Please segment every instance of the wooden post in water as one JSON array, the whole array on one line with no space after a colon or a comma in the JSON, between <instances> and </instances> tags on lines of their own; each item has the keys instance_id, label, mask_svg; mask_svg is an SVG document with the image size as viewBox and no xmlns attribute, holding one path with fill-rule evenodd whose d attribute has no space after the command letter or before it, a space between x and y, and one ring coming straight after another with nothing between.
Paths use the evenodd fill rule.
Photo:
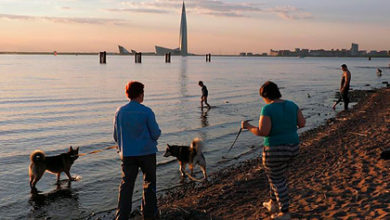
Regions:
<instances>
[{"instance_id":1,"label":"wooden post in water","mask_svg":"<svg viewBox=\"0 0 390 220\"><path fill-rule=\"evenodd\" d=\"M100 64L106 64L106 51L102 51L104 52L99 52L99 58Z\"/></svg>"},{"instance_id":2,"label":"wooden post in water","mask_svg":"<svg viewBox=\"0 0 390 220\"><path fill-rule=\"evenodd\" d=\"M206 55L206 62L211 62L211 53L207 54Z\"/></svg>"},{"instance_id":3,"label":"wooden post in water","mask_svg":"<svg viewBox=\"0 0 390 220\"><path fill-rule=\"evenodd\" d=\"M169 52L170 53L166 53L165 56L165 61L166 63L170 63L171 61L171 53Z\"/></svg>"},{"instance_id":4,"label":"wooden post in water","mask_svg":"<svg viewBox=\"0 0 390 220\"><path fill-rule=\"evenodd\" d=\"M142 54L140 51L139 53L135 53L135 63L141 63L142 61Z\"/></svg>"}]
</instances>

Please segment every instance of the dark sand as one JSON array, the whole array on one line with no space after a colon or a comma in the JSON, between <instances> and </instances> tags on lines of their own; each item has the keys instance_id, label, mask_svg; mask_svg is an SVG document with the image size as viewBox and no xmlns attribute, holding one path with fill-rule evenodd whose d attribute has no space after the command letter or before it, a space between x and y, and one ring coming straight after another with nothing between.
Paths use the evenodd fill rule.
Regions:
<instances>
[{"instance_id":1,"label":"dark sand","mask_svg":"<svg viewBox=\"0 0 390 220\"><path fill-rule=\"evenodd\" d=\"M292 165L289 177L289 183L291 203L290 208L292 218L319 219L390 219L390 161L379 160L382 149L390 147L390 89L382 89L375 91L359 92L360 101L351 111L338 113L336 118L329 119L326 124L301 135L301 144L300 153ZM261 166L261 159L254 159L212 175L210 183L187 185L167 195L159 201L162 219L268 219L270 215L262 206L262 202L268 201L268 184Z\"/></svg>"},{"instance_id":2,"label":"dark sand","mask_svg":"<svg viewBox=\"0 0 390 220\"><path fill-rule=\"evenodd\" d=\"M336 117L328 120L326 124L302 134L300 153L293 163L289 175L290 209L293 219L390 219L390 161L379 160L382 149L390 148L390 89L381 89L375 91L355 92L354 96L359 102L352 110L338 113ZM269 187L264 173L262 169L260 157L239 164L211 175L208 183L190 183L166 192L165 196L159 197L159 206L161 213L161 219L269 219L270 214L262 207L262 203L269 200ZM113 212L97 217L100 219L113 219ZM343 107L338 105L339 111Z\"/></svg>"}]
</instances>

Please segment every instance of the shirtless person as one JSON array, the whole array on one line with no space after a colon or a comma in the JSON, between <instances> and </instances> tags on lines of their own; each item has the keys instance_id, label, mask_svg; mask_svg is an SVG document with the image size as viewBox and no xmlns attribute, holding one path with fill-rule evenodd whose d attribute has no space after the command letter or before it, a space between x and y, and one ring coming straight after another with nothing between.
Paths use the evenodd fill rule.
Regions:
<instances>
[{"instance_id":1,"label":"shirtless person","mask_svg":"<svg viewBox=\"0 0 390 220\"><path fill-rule=\"evenodd\" d=\"M339 99L335 102L332 108L333 108L334 111L336 109L336 105L343 100L344 104L344 110L348 110L348 104L349 102L348 93L350 85L351 75L350 71L348 69L346 64L343 64L341 67L343 73L341 81L340 90L340 95Z\"/></svg>"},{"instance_id":2,"label":"shirtless person","mask_svg":"<svg viewBox=\"0 0 390 220\"><path fill-rule=\"evenodd\" d=\"M202 81L199 81L198 85L203 88L200 90L202 91L201 102L201 108L203 108L203 103L204 101L207 106L207 108L211 108L209 104L207 102L208 92L207 88L203 83Z\"/></svg>"}]
</instances>

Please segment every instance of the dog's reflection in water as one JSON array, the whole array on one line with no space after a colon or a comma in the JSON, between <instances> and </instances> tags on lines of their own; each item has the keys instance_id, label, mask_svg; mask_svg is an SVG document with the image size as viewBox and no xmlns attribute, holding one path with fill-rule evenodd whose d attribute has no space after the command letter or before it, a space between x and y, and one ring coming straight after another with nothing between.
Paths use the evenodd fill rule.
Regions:
<instances>
[{"instance_id":1,"label":"dog's reflection in water","mask_svg":"<svg viewBox=\"0 0 390 220\"><path fill-rule=\"evenodd\" d=\"M57 184L56 188L48 193L32 192L29 202L31 206L30 212L28 216L30 218L59 218L63 219L76 218L80 215L81 211L79 209L79 201L78 194L77 190L73 190L71 187L71 181L68 181L65 185Z\"/></svg>"}]
</instances>

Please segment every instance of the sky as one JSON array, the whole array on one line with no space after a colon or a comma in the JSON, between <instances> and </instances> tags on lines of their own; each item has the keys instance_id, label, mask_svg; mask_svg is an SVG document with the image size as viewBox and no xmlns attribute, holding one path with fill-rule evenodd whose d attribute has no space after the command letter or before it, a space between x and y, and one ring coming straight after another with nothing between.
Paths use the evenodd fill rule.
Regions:
<instances>
[{"instance_id":1,"label":"sky","mask_svg":"<svg viewBox=\"0 0 390 220\"><path fill-rule=\"evenodd\" d=\"M361 50L390 50L390 0L329 0L325 1L311 0L185 0L187 12L188 47L190 53L237 54L241 52L268 53L270 49L286 49L293 50L297 48L320 49L349 49L352 43L358 43ZM183 0L0 0L0 51L63 52L92 52L103 51L118 52L118 44L126 48L144 52L153 52L155 45L171 48L177 48L179 43L180 15Z\"/></svg>"}]
</instances>

